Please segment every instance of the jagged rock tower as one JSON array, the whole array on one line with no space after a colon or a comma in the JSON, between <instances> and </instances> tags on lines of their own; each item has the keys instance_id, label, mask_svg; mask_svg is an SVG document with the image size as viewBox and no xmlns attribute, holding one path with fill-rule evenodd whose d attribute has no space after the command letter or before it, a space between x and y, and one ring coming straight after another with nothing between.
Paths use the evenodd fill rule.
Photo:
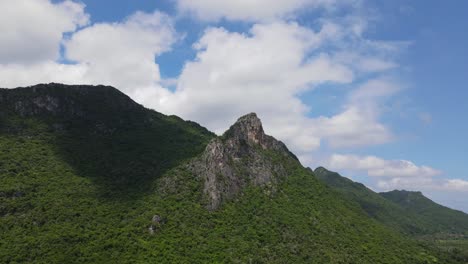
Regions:
<instances>
[{"instance_id":1,"label":"jagged rock tower","mask_svg":"<svg viewBox=\"0 0 468 264\"><path fill-rule=\"evenodd\" d=\"M238 119L236 123L220 137L213 139L207 146L203 154L196 160L191 165L193 172L204 180L204 186L203 191L207 199L206 207L211 210L217 209L223 201L231 199L241 192L241 190L250 184L256 186L265 186L269 192L274 192L276 184L280 179L287 176L287 171L281 162L274 162L278 159L287 159L298 163L296 156L290 152L284 144L270 136L265 134L260 120L254 112Z\"/></svg>"}]
</instances>

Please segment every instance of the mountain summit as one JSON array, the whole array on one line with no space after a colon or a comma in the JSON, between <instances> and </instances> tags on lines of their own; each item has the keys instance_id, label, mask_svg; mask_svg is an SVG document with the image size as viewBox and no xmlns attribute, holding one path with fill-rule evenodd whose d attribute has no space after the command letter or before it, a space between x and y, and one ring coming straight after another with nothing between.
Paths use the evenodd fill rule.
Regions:
<instances>
[{"instance_id":1,"label":"mountain summit","mask_svg":"<svg viewBox=\"0 0 468 264\"><path fill-rule=\"evenodd\" d=\"M254 112L239 118L236 123L229 128L222 137L216 138L210 141L201 157L193 162L193 172L204 180L204 192L208 198L207 208L211 210L217 209L223 200L228 200L233 198L248 185L261 186L267 186L271 191L275 191L275 185L282 177L286 177L287 173L286 168L280 163L274 161L278 155L292 162L298 162L296 156L290 152L283 143L264 133L261 121Z\"/></svg>"},{"instance_id":2,"label":"mountain summit","mask_svg":"<svg viewBox=\"0 0 468 264\"><path fill-rule=\"evenodd\" d=\"M238 141L242 140L246 142L255 144L259 144L266 149L266 142L265 138L266 138L261 121L255 113L251 113L245 115L241 117L231 126L229 130L224 133L225 137L229 137L234 138Z\"/></svg>"},{"instance_id":3,"label":"mountain summit","mask_svg":"<svg viewBox=\"0 0 468 264\"><path fill-rule=\"evenodd\" d=\"M223 134L223 138L227 141L234 142L241 144L246 143L251 146L257 145L266 150L273 150L283 152L293 156L293 155L287 148L283 143L270 136L265 134L261 121L255 113L251 113L241 117Z\"/></svg>"},{"instance_id":4,"label":"mountain summit","mask_svg":"<svg viewBox=\"0 0 468 264\"><path fill-rule=\"evenodd\" d=\"M142 111L143 107L135 102L126 95L113 87L100 85L96 86L88 85L67 85L54 83L48 84L40 84L32 86L13 89L0 89L0 109L3 113L8 112L17 114L21 116L59 116L68 118L77 117L89 118L95 115L100 115L114 113L117 111L126 112Z\"/></svg>"}]
</instances>

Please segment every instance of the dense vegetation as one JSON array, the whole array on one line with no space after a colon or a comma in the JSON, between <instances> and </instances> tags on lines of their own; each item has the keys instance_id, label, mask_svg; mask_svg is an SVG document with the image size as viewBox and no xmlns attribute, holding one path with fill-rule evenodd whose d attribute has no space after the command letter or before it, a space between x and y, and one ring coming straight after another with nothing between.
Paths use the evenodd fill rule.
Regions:
<instances>
[{"instance_id":1,"label":"dense vegetation","mask_svg":"<svg viewBox=\"0 0 468 264\"><path fill-rule=\"evenodd\" d=\"M360 183L354 182L347 178L343 177L337 173L329 171L322 167L319 167L314 171L317 178L321 180L331 187L338 191L348 199L357 202L368 215L390 227L409 234L424 234L434 232L432 227L417 215L410 212L406 212L404 209L369 189Z\"/></svg>"},{"instance_id":2,"label":"dense vegetation","mask_svg":"<svg viewBox=\"0 0 468 264\"><path fill-rule=\"evenodd\" d=\"M202 179L193 175L186 163L201 153L207 143L214 135L196 124L145 109L111 88L93 88L101 92L95 93L89 88L52 85L38 89L37 93L53 94L68 102L72 107L57 105L49 114L28 106L28 100L33 100L31 88L16 90L14 96L0 90L0 148L0 263L204 263L208 262L253 263L457 263L456 259L425 244L410 239L370 218L357 203L350 202L318 180L294 159L266 150L264 155L287 168L289 176L279 181L275 192L253 186L246 189L237 198L226 203L217 211L208 211L203 206ZM162 218L156 222L152 220L156 214Z\"/></svg>"},{"instance_id":3,"label":"dense vegetation","mask_svg":"<svg viewBox=\"0 0 468 264\"><path fill-rule=\"evenodd\" d=\"M316 177L324 182L335 190L339 192L348 199L359 204L362 209L368 213L368 215L385 225L416 238L424 241L428 241L449 252L453 252L461 259L468 262L468 214L445 207L435 203L419 192L397 191L397 190L385 193L376 193L361 184L344 177L335 172L329 171L322 167L320 167L315 170Z\"/></svg>"},{"instance_id":4,"label":"dense vegetation","mask_svg":"<svg viewBox=\"0 0 468 264\"><path fill-rule=\"evenodd\" d=\"M438 204L432 201L426 197L420 192L400 191L396 190L390 192L380 193L381 196L397 204L408 212L414 213L427 220L433 227L433 229L443 233L468 235L468 215L460 211L454 210Z\"/></svg>"}]
</instances>

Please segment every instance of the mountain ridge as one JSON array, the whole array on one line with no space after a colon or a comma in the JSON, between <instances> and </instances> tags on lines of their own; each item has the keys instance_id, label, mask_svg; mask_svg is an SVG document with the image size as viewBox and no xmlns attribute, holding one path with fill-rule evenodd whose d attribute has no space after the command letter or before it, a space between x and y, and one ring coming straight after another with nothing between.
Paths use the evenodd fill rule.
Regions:
<instances>
[{"instance_id":1,"label":"mountain ridge","mask_svg":"<svg viewBox=\"0 0 468 264\"><path fill-rule=\"evenodd\" d=\"M24 93L13 99L4 95L12 91L0 90L3 102L8 98L8 106L0 105L0 221L0 262L95 263L109 262L132 263L164 262L191 263L222 262L293 263L430 263L436 261L447 263L459 263L447 253L413 240L373 220L355 203L349 201L321 182L297 160L284 144L265 134L257 115L249 114L240 119L220 138L197 124L149 110L112 91L116 89L89 85L86 90L99 89L110 91L104 102L75 91L65 85L51 84L38 87L13 91ZM79 111L61 107L61 103L76 100ZM60 101L41 99L35 102L37 93L42 98L47 91ZM120 97L124 104L113 104L112 96ZM19 108L14 108L17 100L24 102Z\"/></svg>"},{"instance_id":2,"label":"mountain ridge","mask_svg":"<svg viewBox=\"0 0 468 264\"><path fill-rule=\"evenodd\" d=\"M338 192L349 200L356 203L371 217L383 224L393 229L397 230L421 241L428 241L442 249L451 252L457 252L458 258L463 262L468 261L468 214L437 204L426 197L419 191L402 191L396 190L388 192L377 193L360 184L327 169L320 167L315 170L316 177Z\"/></svg>"},{"instance_id":3,"label":"mountain ridge","mask_svg":"<svg viewBox=\"0 0 468 264\"><path fill-rule=\"evenodd\" d=\"M377 193L371 190L361 183L357 183L335 172L330 171L322 167L318 167L315 171L315 175L331 187L339 191L347 197L354 200L359 203L364 210L372 217L388 225L393 226L397 225L405 233L424 235L440 232L468 232L468 214L439 205L427 198L419 191L395 191ZM462 218L457 221L447 221L444 213L451 215L455 218ZM439 217L438 221L433 221L433 217ZM433 211L434 207L439 211ZM459 229L452 229L457 226Z\"/></svg>"},{"instance_id":4,"label":"mountain ridge","mask_svg":"<svg viewBox=\"0 0 468 264\"><path fill-rule=\"evenodd\" d=\"M97 113L100 111L115 111L119 109L129 111L141 110L143 107L135 102L129 97L114 87L100 85L96 86L86 85L66 85L55 83L42 84L26 87L22 87L11 89L0 89L0 106L3 111L10 111L18 114L22 116L46 115L75 116L84 117L85 110ZM97 108L106 106L104 108Z\"/></svg>"}]
</instances>

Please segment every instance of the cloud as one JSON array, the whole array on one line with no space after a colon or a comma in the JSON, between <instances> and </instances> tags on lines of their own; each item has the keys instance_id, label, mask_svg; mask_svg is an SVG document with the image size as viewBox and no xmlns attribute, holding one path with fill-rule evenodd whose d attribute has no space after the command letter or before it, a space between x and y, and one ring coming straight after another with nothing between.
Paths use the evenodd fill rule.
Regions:
<instances>
[{"instance_id":1,"label":"cloud","mask_svg":"<svg viewBox=\"0 0 468 264\"><path fill-rule=\"evenodd\" d=\"M21 65L0 62L0 85L6 87L24 86L40 82L53 82L113 85L146 106L168 114L175 114L198 122L221 134L240 115L254 111L263 119L266 131L282 140L300 156L319 148L324 141L333 148L356 147L386 143L394 138L391 132L380 120L380 106L385 99L398 91L398 85L393 79L376 76L396 67L390 58L392 44L365 40L361 35L366 26L361 19L338 20L319 20L319 29L313 30L293 22L269 22L254 24L247 33L231 32L223 28L209 27L193 46L196 52L196 59L186 62L177 80L161 80L155 57L170 50L172 44L180 38L174 28L172 19L161 12L147 13L137 12L120 23L100 23L82 28L62 40L65 58L73 63L61 63L49 58L33 64ZM301 101L302 94L327 83L348 86L349 98L344 106L337 106L337 113L331 116L309 117L310 107ZM344 59L343 54L352 54L352 59ZM358 77L361 81L360 86L354 83ZM368 79L368 74L372 74L374 79ZM165 88L168 84L175 89Z\"/></svg>"},{"instance_id":2,"label":"cloud","mask_svg":"<svg viewBox=\"0 0 468 264\"><path fill-rule=\"evenodd\" d=\"M376 185L380 190L387 191L398 189L410 190L411 191L416 191L433 190L435 186L433 178L428 177L397 178L399 177L395 178L384 179L378 180Z\"/></svg>"},{"instance_id":3,"label":"cloud","mask_svg":"<svg viewBox=\"0 0 468 264\"><path fill-rule=\"evenodd\" d=\"M363 109L356 105L347 106L344 111L331 117L321 117L311 120L312 128L316 131L315 133L328 143L333 148L341 148L358 147L382 144L390 141L393 137L391 133L387 127L379 122L376 115Z\"/></svg>"},{"instance_id":4,"label":"cloud","mask_svg":"<svg viewBox=\"0 0 468 264\"><path fill-rule=\"evenodd\" d=\"M157 56L170 50L173 43L180 38L170 17L160 12L146 13L138 12L118 23L99 23L76 29L88 21L82 5L67 1L55 4L45 1L39 1L43 6L68 7L82 12L69 12L70 21L75 21L75 26L62 27L59 35L72 30L68 37L57 42L63 44L64 58L58 60L53 56L37 58L35 63L23 64L0 61L0 86L7 87L25 86L41 82L52 82L113 85L146 106L168 114L175 114L198 122L219 133L223 131L241 115L255 110L263 120L266 131L287 143L290 148L304 158L306 153L319 149L323 141L333 148L346 148L382 144L394 139L390 129L381 122L381 104L399 90L400 84L393 79L381 76L398 66L392 59L392 54L397 51L399 46L388 42L371 41L362 37L366 27L365 20L353 17L339 20L319 19L315 30L302 26L295 22L265 22L253 24L247 33L232 32L223 28L208 27L193 47L196 52L196 59L186 62L179 77L175 80L161 80ZM348 95L345 105L338 107L335 115L310 118L310 107L300 100L303 94L314 90L323 84L343 85L349 88L343 92ZM57 45L54 52L59 53L60 49ZM166 89L164 85L170 85L172 89ZM40 52L48 53L46 48Z\"/></svg>"},{"instance_id":5,"label":"cloud","mask_svg":"<svg viewBox=\"0 0 468 264\"><path fill-rule=\"evenodd\" d=\"M180 12L192 14L197 18L201 20L210 21L218 20L224 18L229 20L246 21L269 21L287 16L304 9L310 9L321 8L330 9L337 8L339 1L333 0L274 0L276 1L262 0L251 1L247 0L227 0L223 1L211 0L176 0L177 7ZM356 3L358 1L340 1L340 5L346 2Z\"/></svg>"},{"instance_id":6,"label":"cloud","mask_svg":"<svg viewBox=\"0 0 468 264\"><path fill-rule=\"evenodd\" d=\"M371 55L364 55L357 53L353 51L345 51L347 52L338 53L334 56L336 60L348 65L352 66L356 70L362 72L371 72L376 73L388 71L398 67L399 65L391 59L381 58L376 57Z\"/></svg>"},{"instance_id":7,"label":"cloud","mask_svg":"<svg viewBox=\"0 0 468 264\"><path fill-rule=\"evenodd\" d=\"M328 161L330 167L333 169L342 170L349 170L366 171L369 176L374 177L404 178L407 177L429 178L441 174L441 171L435 169L427 166L418 166L411 161L403 160L386 160L373 156L342 155L338 154L333 154Z\"/></svg>"},{"instance_id":8,"label":"cloud","mask_svg":"<svg viewBox=\"0 0 468 264\"><path fill-rule=\"evenodd\" d=\"M460 179L449 179L451 180L447 180L442 186L442 189L445 190L464 191L468 192L468 181Z\"/></svg>"},{"instance_id":9,"label":"cloud","mask_svg":"<svg viewBox=\"0 0 468 264\"><path fill-rule=\"evenodd\" d=\"M155 61L155 57L169 50L172 44L176 41L177 37L172 21L169 16L159 12L147 13L137 12L120 23L100 23L83 29L77 32L65 41L66 57L86 67L86 71L82 77L82 81L93 83L100 83L113 85L129 92L136 89L156 85L160 80L159 68Z\"/></svg>"},{"instance_id":10,"label":"cloud","mask_svg":"<svg viewBox=\"0 0 468 264\"><path fill-rule=\"evenodd\" d=\"M352 92L350 98L350 104L354 105L359 104L365 104L367 108L370 105L375 105L379 103L382 98L386 98L393 95L401 89L401 86L394 80L386 78L378 78L376 79L371 79Z\"/></svg>"},{"instance_id":11,"label":"cloud","mask_svg":"<svg viewBox=\"0 0 468 264\"><path fill-rule=\"evenodd\" d=\"M87 83L82 79L87 70L86 65L72 65L62 64L52 61L45 61L27 65L17 64L0 64L0 87L12 88L22 86L26 86L41 83L56 82L61 83L72 84Z\"/></svg>"},{"instance_id":12,"label":"cloud","mask_svg":"<svg viewBox=\"0 0 468 264\"><path fill-rule=\"evenodd\" d=\"M177 40L178 36L173 26L172 20L166 15L160 12L146 13L138 12L119 23L98 23L75 32L67 39L57 41L63 43L65 52L65 58L74 63L60 63L52 57L36 58L36 62L27 64L11 63L7 61L0 60L0 85L7 87L25 86L41 82L59 82L73 84L99 84L112 85L131 95L140 90L151 89L156 89L161 81L158 64L154 62L156 56L170 49L171 45ZM73 6L77 4L68 1L55 5L60 6ZM48 53L48 46L41 49L37 48L39 53ZM29 42L27 35L20 41ZM55 46L55 52L59 53L59 47ZM47 6L51 4L42 1L43 5ZM32 29L41 32L31 25ZM29 43L28 46L34 46L34 43ZM62 37L63 31L58 34ZM15 51L20 48L11 48Z\"/></svg>"},{"instance_id":13,"label":"cloud","mask_svg":"<svg viewBox=\"0 0 468 264\"><path fill-rule=\"evenodd\" d=\"M468 181L460 179L440 179L420 177L415 177L413 178L393 178L385 180L379 180L377 183L377 187L382 190L389 190L400 189L424 191L453 193L454 192L468 192Z\"/></svg>"},{"instance_id":14,"label":"cloud","mask_svg":"<svg viewBox=\"0 0 468 264\"><path fill-rule=\"evenodd\" d=\"M382 144L391 141L394 137L389 128L378 121L381 114L381 107L386 99L393 95L401 89L401 85L396 81L390 78L380 77L381 78L370 79L365 82L355 89L351 91L345 104L342 112L330 117L319 117L311 120L312 128L319 137L327 141L332 148L355 147Z\"/></svg>"},{"instance_id":15,"label":"cloud","mask_svg":"<svg viewBox=\"0 0 468 264\"><path fill-rule=\"evenodd\" d=\"M332 170L351 171L357 173L365 173L374 180L377 188L385 191L397 189L436 191L455 191L468 192L468 181L460 179L449 179L436 176L442 176L443 172L428 166L419 166L410 161L404 160L387 160L374 156L343 155L339 154L332 154L326 163Z\"/></svg>"},{"instance_id":16,"label":"cloud","mask_svg":"<svg viewBox=\"0 0 468 264\"><path fill-rule=\"evenodd\" d=\"M362 24L358 30L348 24L345 25L324 19L319 30L315 31L292 22L255 23L247 34L227 31L223 28L208 28L194 47L197 52L195 60L186 63L178 80L175 91L160 89L139 95L144 104L163 112L174 114L199 122L214 131L221 133L240 115L254 111L262 118L267 132L286 142L290 148L300 156L305 157L305 153L318 149L324 140L333 148L356 147L387 143L394 138L391 132L380 120L381 106L390 97L400 90L401 85L391 78L379 76L375 77L376 72L382 73L394 68L396 64L387 67L362 67L358 68L350 61L339 59L336 55L352 49L355 58L372 61L385 61L378 55L379 47L383 47L387 62L392 44L382 45L361 38ZM314 118L308 117L310 108L300 100L302 94L326 83L337 85L351 85L357 77L365 80L357 88L348 90L349 94L346 105L338 108L338 114ZM377 55L370 55L368 50L375 50ZM373 79L366 78L368 74L373 74Z\"/></svg>"},{"instance_id":17,"label":"cloud","mask_svg":"<svg viewBox=\"0 0 468 264\"><path fill-rule=\"evenodd\" d=\"M185 118L195 120L221 134L239 116L255 110L263 120L267 131L289 143L294 150L310 150L318 147L320 142L312 128L314 124L305 116L309 108L297 98L299 93L309 90L322 83L350 83L354 77L353 72L347 67L334 62L326 53L317 52L314 56L307 57L325 42L332 40L335 36L333 26L325 25L317 33L296 23L277 22L266 24L255 24L248 34L230 32L222 28L209 28L194 46L197 51L196 60L186 63L179 79L175 92L163 91L154 95L154 99L146 95L146 104L164 112L177 114Z\"/></svg>"},{"instance_id":18,"label":"cloud","mask_svg":"<svg viewBox=\"0 0 468 264\"><path fill-rule=\"evenodd\" d=\"M59 59L60 53L60 47L63 33L75 31L78 27L86 25L89 21L89 15L85 13L83 4L70 1L65 1L54 4L48 0L4 0L0 2L0 64L28 64L40 62L47 60L54 60Z\"/></svg>"}]
</instances>

